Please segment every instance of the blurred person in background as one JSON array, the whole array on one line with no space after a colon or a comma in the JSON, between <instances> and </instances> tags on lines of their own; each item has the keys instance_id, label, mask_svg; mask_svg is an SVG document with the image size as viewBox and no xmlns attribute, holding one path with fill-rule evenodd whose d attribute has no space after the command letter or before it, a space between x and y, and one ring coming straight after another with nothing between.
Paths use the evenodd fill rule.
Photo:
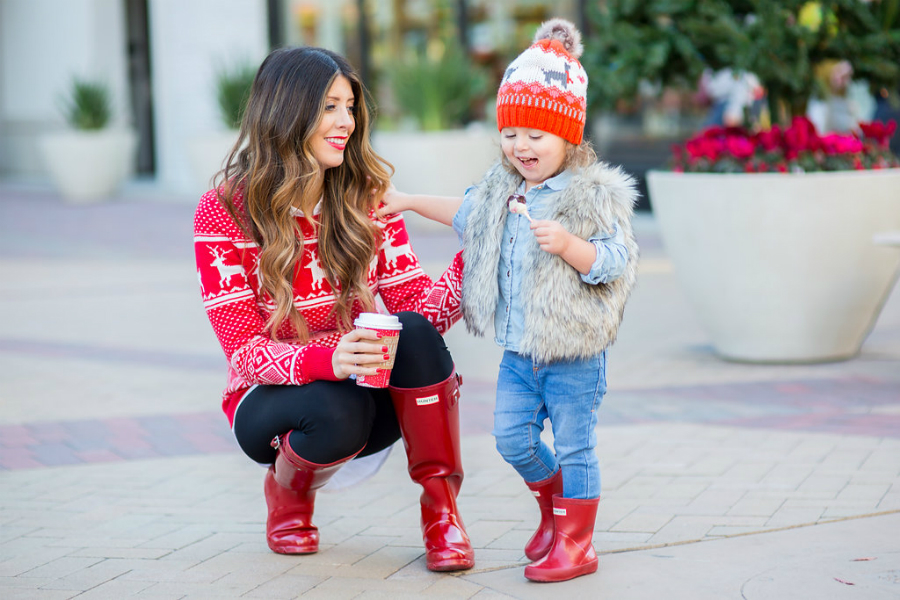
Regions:
<instances>
[{"instance_id":1,"label":"blurred person in background","mask_svg":"<svg viewBox=\"0 0 900 600\"><path fill-rule=\"evenodd\" d=\"M851 85L853 77L853 67L847 60L829 60L817 65L815 69L815 74L820 90L819 97L810 99L807 111L807 115L813 123L820 134L833 133L847 133L859 130L858 123L863 120L860 105L851 95Z\"/></svg>"},{"instance_id":2,"label":"blurred person in background","mask_svg":"<svg viewBox=\"0 0 900 600\"><path fill-rule=\"evenodd\" d=\"M718 71L706 70L701 78L699 87L701 94L709 98L711 105L703 126L748 127L759 121L764 102L765 92L757 76L747 72L737 72L727 68Z\"/></svg>"}]
</instances>

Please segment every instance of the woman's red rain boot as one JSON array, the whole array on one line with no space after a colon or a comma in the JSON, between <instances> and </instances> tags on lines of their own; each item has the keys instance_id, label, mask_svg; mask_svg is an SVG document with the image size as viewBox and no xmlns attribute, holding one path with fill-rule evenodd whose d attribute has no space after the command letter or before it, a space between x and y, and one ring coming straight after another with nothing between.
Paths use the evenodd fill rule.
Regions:
<instances>
[{"instance_id":1,"label":"woman's red rain boot","mask_svg":"<svg viewBox=\"0 0 900 600\"><path fill-rule=\"evenodd\" d=\"M598 566L598 559L592 545L592 538L599 498L591 499L571 499L556 495L553 499L553 508L555 531L553 543L547 554L537 561L525 567L524 576L530 580L540 582L555 582L568 580L583 575L595 572Z\"/></svg>"},{"instance_id":2,"label":"woman's red rain boot","mask_svg":"<svg viewBox=\"0 0 900 600\"><path fill-rule=\"evenodd\" d=\"M474 552L455 503L463 477L459 437L459 416L458 412L459 384L455 371L448 379L438 384L421 388L389 388L400 426L408 459L408 468L411 478L423 487L421 498L421 522L428 569L434 571L451 571L469 569L474 566Z\"/></svg>"},{"instance_id":3,"label":"woman's red rain boot","mask_svg":"<svg viewBox=\"0 0 900 600\"><path fill-rule=\"evenodd\" d=\"M316 491L327 483L340 467L359 453L327 465L312 463L301 458L293 451L287 441L289 433L273 439L272 445L278 449L275 464L269 468L265 478L264 490L268 511L266 531L268 545L273 552L284 554L307 554L317 552L319 541L318 529L312 522Z\"/></svg>"},{"instance_id":4,"label":"woman's red rain boot","mask_svg":"<svg viewBox=\"0 0 900 600\"><path fill-rule=\"evenodd\" d=\"M531 490L536 499L540 509L540 522L537 529L525 546L525 554L529 560L535 561L547 554L552 544L555 532L553 514L553 496L563 492L562 472L558 470L552 477L536 482L526 482L527 487Z\"/></svg>"}]
</instances>

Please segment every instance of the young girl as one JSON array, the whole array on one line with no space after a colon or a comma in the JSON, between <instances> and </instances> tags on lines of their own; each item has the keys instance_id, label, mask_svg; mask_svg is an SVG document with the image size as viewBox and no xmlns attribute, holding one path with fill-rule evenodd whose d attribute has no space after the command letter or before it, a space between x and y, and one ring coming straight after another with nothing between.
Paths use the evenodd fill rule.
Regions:
<instances>
[{"instance_id":1,"label":"young girl","mask_svg":"<svg viewBox=\"0 0 900 600\"><path fill-rule=\"evenodd\" d=\"M581 53L580 34L571 23L556 18L540 26L533 44L508 66L498 92L497 113L503 156L478 185L467 190L464 199L402 194L395 190L386 196L381 215L409 209L454 227L461 236L464 260L462 309L469 331L482 336L492 322L496 341L504 350L498 380L493 432L499 452L520 474L537 499L541 512L540 525L524 549L533 562L525 568L525 577L537 581L561 581L596 571L598 561L591 542L600 492L600 470L595 452L597 411L606 389L606 350L615 339L627 297L635 282L638 251L630 224L636 195L633 180L620 170L598 162L589 144L582 142L585 119L587 76L577 59ZM552 427L555 453L539 437L548 418Z\"/></svg>"}]
</instances>

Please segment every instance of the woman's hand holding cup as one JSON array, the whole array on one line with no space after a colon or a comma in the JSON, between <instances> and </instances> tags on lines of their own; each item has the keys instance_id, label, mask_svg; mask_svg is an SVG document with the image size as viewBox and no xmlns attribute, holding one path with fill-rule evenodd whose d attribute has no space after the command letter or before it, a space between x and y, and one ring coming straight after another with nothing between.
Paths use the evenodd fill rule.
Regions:
<instances>
[{"instance_id":1,"label":"woman's hand holding cup","mask_svg":"<svg viewBox=\"0 0 900 600\"><path fill-rule=\"evenodd\" d=\"M367 372L357 375L356 380L357 385L374 388L388 388L390 377L394 364L402 324L397 316L377 313L360 313L354 321L354 325L360 329L364 329L376 335L379 340L383 353L374 373Z\"/></svg>"},{"instance_id":2,"label":"woman's hand holding cup","mask_svg":"<svg viewBox=\"0 0 900 600\"><path fill-rule=\"evenodd\" d=\"M378 374L378 368L385 362L388 351L382 342L378 333L369 329L357 328L344 335L339 342L332 357L332 365L335 376L341 379L347 379L350 375L363 376L374 376Z\"/></svg>"}]
</instances>

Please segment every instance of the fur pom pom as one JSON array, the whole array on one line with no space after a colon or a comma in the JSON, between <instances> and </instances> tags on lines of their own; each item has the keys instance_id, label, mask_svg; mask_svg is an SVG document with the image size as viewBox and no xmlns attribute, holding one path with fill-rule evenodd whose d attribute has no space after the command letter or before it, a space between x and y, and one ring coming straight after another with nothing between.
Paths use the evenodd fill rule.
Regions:
<instances>
[{"instance_id":1,"label":"fur pom pom","mask_svg":"<svg viewBox=\"0 0 900 600\"><path fill-rule=\"evenodd\" d=\"M536 32L534 42L544 39L554 39L559 41L570 55L577 59L583 54L583 46L581 40L581 34L574 24L567 20L559 18L555 18L542 23Z\"/></svg>"}]
</instances>

